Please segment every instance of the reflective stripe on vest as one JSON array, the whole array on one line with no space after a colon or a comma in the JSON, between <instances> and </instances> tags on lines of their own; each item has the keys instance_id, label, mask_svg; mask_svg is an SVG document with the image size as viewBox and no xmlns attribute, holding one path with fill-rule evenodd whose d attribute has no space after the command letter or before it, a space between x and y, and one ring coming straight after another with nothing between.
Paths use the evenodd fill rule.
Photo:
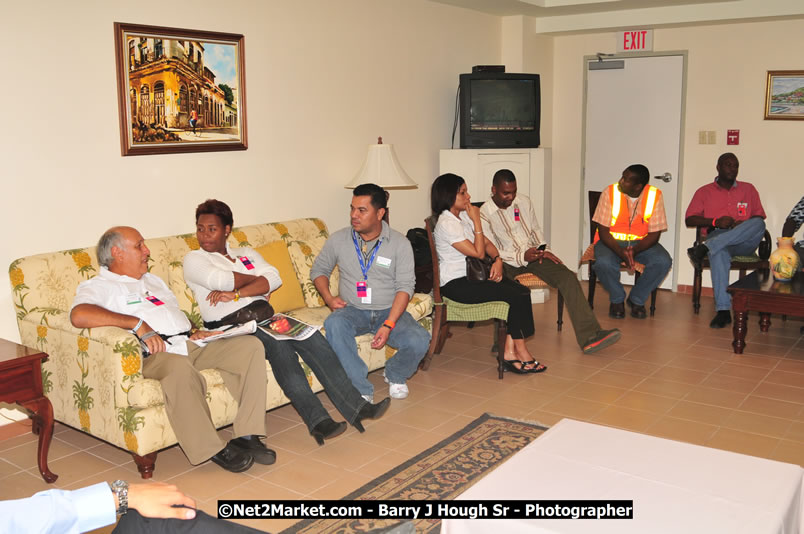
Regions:
<instances>
[{"instance_id":1,"label":"reflective stripe on vest","mask_svg":"<svg viewBox=\"0 0 804 534\"><path fill-rule=\"evenodd\" d=\"M610 232L614 239L620 241L631 241L643 239L646 236L641 236L633 234L620 233L614 232Z\"/></svg>"},{"instance_id":2,"label":"reflective stripe on vest","mask_svg":"<svg viewBox=\"0 0 804 534\"><path fill-rule=\"evenodd\" d=\"M614 228L620 213L621 207L621 197L625 195L619 191L617 183L610 185L610 193L612 208L610 228ZM654 186L648 186L648 191L642 216L642 220L647 223L651 217L655 208L656 201L659 189ZM643 235L619 232L611 232L612 237L619 241L633 241L640 240L646 237L647 233Z\"/></svg>"},{"instance_id":3,"label":"reflective stripe on vest","mask_svg":"<svg viewBox=\"0 0 804 534\"><path fill-rule=\"evenodd\" d=\"M655 205L657 194L657 188L654 186L649 186L648 197L647 195L645 211L643 217L646 222L651 218Z\"/></svg>"}]
</instances>

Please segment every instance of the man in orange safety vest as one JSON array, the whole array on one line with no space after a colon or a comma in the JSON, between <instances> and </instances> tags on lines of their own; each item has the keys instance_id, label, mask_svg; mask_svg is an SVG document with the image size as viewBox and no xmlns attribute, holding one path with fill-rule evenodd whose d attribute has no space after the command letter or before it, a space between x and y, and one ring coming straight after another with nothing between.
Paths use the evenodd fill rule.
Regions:
<instances>
[{"instance_id":1,"label":"man in orange safety vest","mask_svg":"<svg viewBox=\"0 0 804 534\"><path fill-rule=\"evenodd\" d=\"M661 232L668 229L661 190L653 186L648 186L650 175L645 165L635 164L625 168L619 181L605 188L601 195L593 219L598 225L594 249L595 255L594 270L603 287L608 291L610 299L609 316L620 319L625 317L624 301L629 303L632 317L643 319L647 316L644 304L650 294L663 280L671 268L672 258L658 241ZM636 280L627 299L625 291L620 281L620 270L623 265L633 274L637 263L644 264L644 270Z\"/></svg>"}]
</instances>

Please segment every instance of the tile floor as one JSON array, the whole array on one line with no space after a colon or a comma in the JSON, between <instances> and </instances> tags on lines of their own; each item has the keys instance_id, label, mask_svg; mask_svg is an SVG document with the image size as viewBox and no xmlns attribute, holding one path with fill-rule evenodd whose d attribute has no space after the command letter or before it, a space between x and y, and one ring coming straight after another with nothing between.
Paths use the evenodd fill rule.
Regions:
<instances>
[{"instance_id":1,"label":"tile floor","mask_svg":"<svg viewBox=\"0 0 804 534\"><path fill-rule=\"evenodd\" d=\"M792 318L785 322L774 315L769 333L759 333L756 314L751 314L744 355L732 354L730 329L712 331L707 325L713 314L713 299L704 297L700 316L693 315L689 296L660 290L655 318L609 320L605 292L600 290L596 308L603 327L618 327L624 332L621 342L594 355L583 355L577 347L567 312L563 332L556 332L555 291L547 304L533 306L538 334L529 340L530 351L550 367L546 373L526 376L509 374L499 381L490 349L492 329L488 323L470 329L458 325L428 372L419 372L410 381L411 397L395 402L381 420L368 422L365 435L351 429L320 448L309 435L292 407L287 406L267 412L268 445L278 451L278 463L272 466L256 465L244 474L229 474L210 462L192 467L177 446L159 453L153 480L173 482L198 501L199 507L215 515L216 499L338 499L458 430L484 412L551 424L568 417L677 440L804 465L804 337L799 332L802 320ZM136 481L139 475L128 453L58 423L49 454L50 469L60 477L53 486L68 489L120 478ZM36 437L21 428L21 424L0 426L0 499L23 497L47 488L36 470ZM277 532L296 520L244 521L257 528ZM387 392L379 372L370 375L380 394ZM335 415L325 394L321 394L326 406Z\"/></svg>"}]
</instances>

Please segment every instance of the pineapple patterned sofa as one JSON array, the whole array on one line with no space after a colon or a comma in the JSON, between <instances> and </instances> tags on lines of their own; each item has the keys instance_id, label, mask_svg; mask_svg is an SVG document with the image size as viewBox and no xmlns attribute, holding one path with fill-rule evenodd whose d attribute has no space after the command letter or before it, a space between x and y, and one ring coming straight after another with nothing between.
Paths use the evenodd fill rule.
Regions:
<instances>
[{"instance_id":1,"label":"pineapple patterned sofa","mask_svg":"<svg viewBox=\"0 0 804 534\"><path fill-rule=\"evenodd\" d=\"M158 451L178 443L165 413L161 387L158 381L142 378L139 345L132 333L116 327L77 329L70 324L69 311L78 283L97 274L99 268L94 247L42 254L18 259L9 268L15 310L22 343L48 353L50 358L43 366L44 389L53 406L55 419L131 452L144 479L151 477ZM321 220L313 218L235 228L229 238L230 246L252 246L280 270L284 285L270 297L274 308L311 324L322 325L329 312L309 277L313 261L328 236L327 228ZM151 252L149 270L166 281L178 299L182 309L196 326L202 323L197 303L182 277L182 260L186 253L199 247L194 234L145 240ZM220 428L233 422L238 407L215 369L201 371L208 385L207 398L215 426ZM390 346L380 350L370 348L371 335L358 337L358 351L371 370L381 367L394 351ZM432 300L429 295L415 294L407 309L430 332ZM268 381L267 410L289 402L276 383L266 362ZM302 364L313 389L318 392L323 388L308 367ZM338 277L336 269L331 278L332 290L336 294Z\"/></svg>"}]
</instances>

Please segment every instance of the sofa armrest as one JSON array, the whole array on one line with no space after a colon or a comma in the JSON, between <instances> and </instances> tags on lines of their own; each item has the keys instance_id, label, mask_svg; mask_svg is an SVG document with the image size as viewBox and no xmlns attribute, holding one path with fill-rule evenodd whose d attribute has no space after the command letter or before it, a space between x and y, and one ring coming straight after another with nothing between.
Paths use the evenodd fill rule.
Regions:
<instances>
[{"instance_id":1,"label":"sofa armrest","mask_svg":"<svg viewBox=\"0 0 804 534\"><path fill-rule=\"evenodd\" d=\"M119 445L121 434L118 423L119 412L128 407L127 392L135 382L142 379L141 370L142 361L138 341L134 335L124 329L112 327L90 329L76 329L64 321L51 321L47 325L32 317L23 317L18 323L22 343L46 352L49 357L43 365L43 384L45 393L51 401L56 419Z\"/></svg>"}]
</instances>

